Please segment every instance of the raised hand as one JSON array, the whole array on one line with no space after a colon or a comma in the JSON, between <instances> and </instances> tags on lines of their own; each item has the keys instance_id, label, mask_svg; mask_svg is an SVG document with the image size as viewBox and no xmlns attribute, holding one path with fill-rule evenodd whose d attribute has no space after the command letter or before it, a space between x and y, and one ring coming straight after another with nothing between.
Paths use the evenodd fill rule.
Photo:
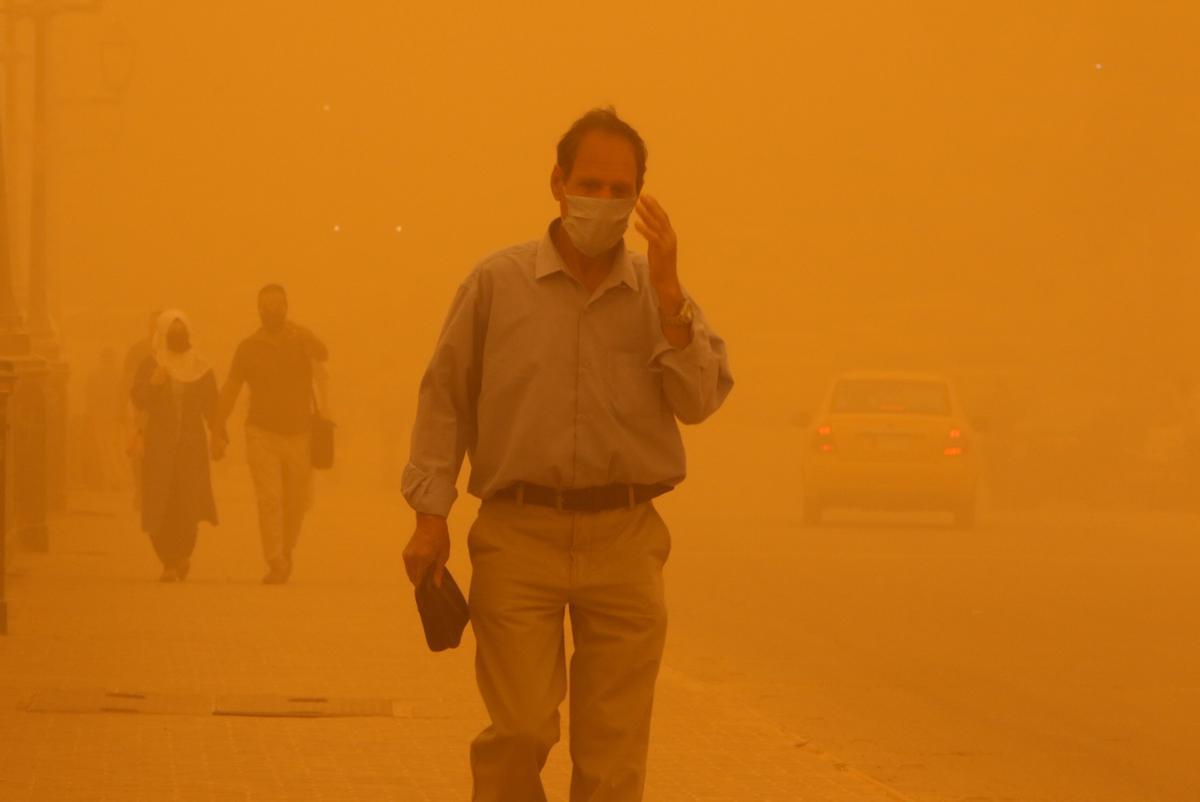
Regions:
<instances>
[{"instance_id":1,"label":"raised hand","mask_svg":"<svg viewBox=\"0 0 1200 802\"><path fill-rule=\"evenodd\" d=\"M646 238L648 245L647 256L651 282L657 291L665 312L672 314L678 312L684 298L677 271L677 259L678 241L668 216L658 201L652 196L644 194L639 197L636 209L635 229Z\"/></svg>"}]
</instances>

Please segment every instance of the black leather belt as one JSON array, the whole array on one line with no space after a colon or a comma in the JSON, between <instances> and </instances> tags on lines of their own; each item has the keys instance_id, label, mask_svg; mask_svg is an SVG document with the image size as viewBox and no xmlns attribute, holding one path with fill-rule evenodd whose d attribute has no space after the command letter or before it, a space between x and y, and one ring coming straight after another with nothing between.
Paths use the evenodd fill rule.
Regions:
<instances>
[{"instance_id":1,"label":"black leather belt","mask_svg":"<svg viewBox=\"0 0 1200 802\"><path fill-rule=\"evenodd\" d=\"M661 484L649 485L632 485L620 484L559 490L555 488L526 483L517 483L494 494L492 498L515 500L519 503L525 503L556 508L563 511L580 512L598 512L636 506L673 490L673 486Z\"/></svg>"}]
</instances>

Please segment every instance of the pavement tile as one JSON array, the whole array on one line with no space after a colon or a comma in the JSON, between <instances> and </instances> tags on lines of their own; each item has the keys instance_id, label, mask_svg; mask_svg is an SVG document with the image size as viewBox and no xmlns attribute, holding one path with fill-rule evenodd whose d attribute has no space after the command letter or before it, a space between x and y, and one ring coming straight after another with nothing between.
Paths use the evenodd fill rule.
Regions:
<instances>
[{"instance_id":1,"label":"pavement tile","mask_svg":"<svg viewBox=\"0 0 1200 802\"><path fill-rule=\"evenodd\" d=\"M300 548L293 582L285 587L262 587L252 502L235 487L221 487L223 527L202 531L189 582L160 585L151 550L121 497L91 496L86 515L68 515L54 522L50 555L17 555L9 585L10 635L0 639L0 800L149 800L338 800L463 801L469 799L468 743L486 721L474 688L470 631L461 650L432 656L425 650L410 590L398 571L402 536L376 522L408 517L400 506L330 491L315 510ZM894 802L904 799L860 776L839 769L713 683L700 682L672 670L668 662L660 679L646 799L670 802ZM391 717L307 718L109 713L33 712L25 708L36 698L70 700L87 691L147 695L153 698L317 697L388 700ZM564 800L570 777L566 743L555 749L544 774L551 799ZM457 576L470 576L461 547L450 562ZM459 532L471 513L460 510Z\"/></svg>"}]
</instances>

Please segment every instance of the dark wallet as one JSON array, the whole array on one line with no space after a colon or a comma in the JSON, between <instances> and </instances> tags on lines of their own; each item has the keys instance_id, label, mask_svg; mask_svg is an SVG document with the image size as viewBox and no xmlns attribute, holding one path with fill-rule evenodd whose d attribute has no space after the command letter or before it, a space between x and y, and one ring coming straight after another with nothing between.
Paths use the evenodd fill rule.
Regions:
<instances>
[{"instance_id":1,"label":"dark wallet","mask_svg":"<svg viewBox=\"0 0 1200 802\"><path fill-rule=\"evenodd\" d=\"M437 652L456 647L460 644L463 631L469 619L468 603L447 568L443 574L443 580L440 589L433 582L433 570L428 571L415 590L415 596L427 643L432 651Z\"/></svg>"}]
</instances>

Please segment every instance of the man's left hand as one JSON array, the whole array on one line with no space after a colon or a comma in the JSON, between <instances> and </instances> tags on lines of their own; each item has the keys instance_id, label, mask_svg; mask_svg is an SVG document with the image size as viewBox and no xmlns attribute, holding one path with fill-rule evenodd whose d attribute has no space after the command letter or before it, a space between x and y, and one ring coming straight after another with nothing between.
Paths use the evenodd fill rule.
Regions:
<instances>
[{"instance_id":1,"label":"man's left hand","mask_svg":"<svg viewBox=\"0 0 1200 802\"><path fill-rule=\"evenodd\" d=\"M647 257L651 282L657 292L666 314L676 314L683 303L684 297L677 273L677 238L666 212L654 197L644 194L639 199L636 208L638 218L635 222L635 229L646 238L648 245Z\"/></svg>"}]
</instances>

